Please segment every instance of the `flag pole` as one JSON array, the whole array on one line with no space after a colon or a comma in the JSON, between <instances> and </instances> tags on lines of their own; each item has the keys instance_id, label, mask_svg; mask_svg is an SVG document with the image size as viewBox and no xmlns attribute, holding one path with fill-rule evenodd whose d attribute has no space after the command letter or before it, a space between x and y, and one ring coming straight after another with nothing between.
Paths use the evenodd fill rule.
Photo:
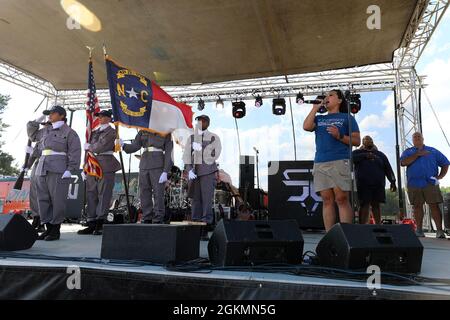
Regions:
<instances>
[{"instance_id":1,"label":"flag pole","mask_svg":"<svg viewBox=\"0 0 450 320\"><path fill-rule=\"evenodd\" d=\"M85 218L87 223L87 212L86 208L87 200L87 180L82 182L84 187L83 192L83 209L82 207L83 215L81 215ZM92 56L93 47L86 46L86 47L89 51L89 62L91 62ZM85 168L87 156L87 152L85 150L85 157L82 170L82 174L85 170ZM86 128L88 124L88 119L86 114Z\"/></svg>"},{"instance_id":2,"label":"flag pole","mask_svg":"<svg viewBox=\"0 0 450 320\"><path fill-rule=\"evenodd\" d=\"M129 218L131 219L131 207L129 199L129 193L127 181L127 176L126 178L125 171L123 157L120 144L116 142L114 151L119 153L119 156L121 168L124 187L125 194L126 198L127 209ZM118 123L114 123L114 124L116 128L116 141L120 139L119 130L119 125ZM105 61L106 61L108 57L105 44L103 44L103 50Z\"/></svg>"}]
</instances>

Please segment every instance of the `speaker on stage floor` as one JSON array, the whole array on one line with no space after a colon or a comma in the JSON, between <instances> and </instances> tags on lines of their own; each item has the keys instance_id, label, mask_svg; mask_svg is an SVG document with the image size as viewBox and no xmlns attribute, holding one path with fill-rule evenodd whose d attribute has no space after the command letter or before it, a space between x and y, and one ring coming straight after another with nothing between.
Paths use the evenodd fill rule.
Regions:
<instances>
[{"instance_id":1,"label":"speaker on stage floor","mask_svg":"<svg viewBox=\"0 0 450 320\"><path fill-rule=\"evenodd\" d=\"M262 221L226 221L222 219L218 224L215 229L208 244L209 259L213 265L224 266L244 266L271 263L278 263L297 264L301 263L302 259L304 240L296 220Z\"/></svg>"},{"instance_id":2,"label":"speaker on stage floor","mask_svg":"<svg viewBox=\"0 0 450 320\"><path fill-rule=\"evenodd\" d=\"M344 269L365 269L371 265L376 265L380 267L381 271L388 272L419 273L421 269L423 251L423 247L410 226L406 225L365 225L343 224L340 223L333 226L317 245L316 252L321 266L334 267Z\"/></svg>"},{"instance_id":3,"label":"speaker on stage floor","mask_svg":"<svg viewBox=\"0 0 450 320\"><path fill-rule=\"evenodd\" d=\"M129 260L141 260L154 263L183 262L199 258L199 254L201 227L191 225L137 224L123 224L121 225L104 225L101 252L101 258L106 259Z\"/></svg>"},{"instance_id":4,"label":"speaker on stage floor","mask_svg":"<svg viewBox=\"0 0 450 320\"><path fill-rule=\"evenodd\" d=\"M28 249L32 247L37 238L37 233L28 221L22 216L18 214L0 214L0 251L9 251L24 250Z\"/></svg>"}]
</instances>

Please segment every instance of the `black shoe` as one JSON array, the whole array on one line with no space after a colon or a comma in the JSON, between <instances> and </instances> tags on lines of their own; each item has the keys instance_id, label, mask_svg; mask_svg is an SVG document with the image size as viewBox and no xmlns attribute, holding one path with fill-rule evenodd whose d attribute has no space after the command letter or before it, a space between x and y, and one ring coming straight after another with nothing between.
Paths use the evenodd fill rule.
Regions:
<instances>
[{"instance_id":1,"label":"black shoe","mask_svg":"<svg viewBox=\"0 0 450 320\"><path fill-rule=\"evenodd\" d=\"M44 225L39 225L39 227L35 230L39 233L41 233L45 232L45 228Z\"/></svg>"},{"instance_id":2,"label":"black shoe","mask_svg":"<svg viewBox=\"0 0 450 320\"><path fill-rule=\"evenodd\" d=\"M45 238L45 241L52 241L59 240L60 238L60 224L55 224L57 225L52 225L50 232Z\"/></svg>"},{"instance_id":3,"label":"black shoe","mask_svg":"<svg viewBox=\"0 0 450 320\"><path fill-rule=\"evenodd\" d=\"M145 220L140 223L142 224L152 224L152 220Z\"/></svg>"},{"instance_id":4,"label":"black shoe","mask_svg":"<svg viewBox=\"0 0 450 320\"><path fill-rule=\"evenodd\" d=\"M40 221L40 217L38 216L37 216L33 217L33 219L32 224L31 224L34 229L38 230L38 229L41 225Z\"/></svg>"},{"instance_id":5,"label":"black shoe","mask_svg":"<svg viewBox=\"0 0 450 320\"><path fill-rule=\"evenodd\" d=\"M100 220L96 220L95 230L93 231L93 235L102 235L104 220L102 219L98 219Z\"/></svg>"},{"instance_id":6,"label":"black shoe","mask_svg":"<svg viewBox=\"0 0 450 320\"><path fill-rule=\"evenodd\" d=\"M45 240L46 237L50 234L52 227L53 226L49 223L46 223L45 225L46 229L42 234L37 237L37 240Z\"/></svg>"},{"instance_id":7,"label":"black shoe","mask_svg":"<svg viewBox=\"0 0 450 320\"><path fill-rule=\"evenodd\" d=\"M96 225L96 221L91 221L87 223L87 228L83 229L78 231L77 234L82 235L91 235L95 231Z\"/></svg>"}]
</instances>

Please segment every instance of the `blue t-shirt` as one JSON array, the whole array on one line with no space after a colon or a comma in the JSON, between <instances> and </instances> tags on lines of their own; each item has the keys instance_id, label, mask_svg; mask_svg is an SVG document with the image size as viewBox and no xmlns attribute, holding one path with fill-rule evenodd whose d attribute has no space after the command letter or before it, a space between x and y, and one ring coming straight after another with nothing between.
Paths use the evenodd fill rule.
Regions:
<instances>
[{"instance_id":1,"label":"blue t-shirt","mask_svg":"<svg viewBox=\"0 0 450 320\"><path fill-rule=\"evenodd\" d=\"M442 167L450 164L449 160L439 151L433 147L424 146L424 150L431 152L424 156L419 157L412 163L407 167L407 183L408 187L419 188L423 188L432 183L429 177L437 177L438 173L438 167ZM411 156L417 152L419 148L411 147L403 152L400 158L401 161Z\"/></svg>"},{"instance_id":2,"label":"blue t-shirt","mask_svg":"<svg viewBox=\"0 0 450 320\"><path fill-rule=\"evenodd\" d=\"M316 148L315 161L316 163L332 161L345 159L349 159L350 155L350 149L349 145L343 143L333 137L327 130L327 128L334 125L339 129L340 133L349 136L348 119L348 113L332 113L334 114L321 115L317 115L314 121L316 126L315 129L315 138ZM359 132L359 128L357 122L352 115L351 118L352 132Z\"/></svg>"}]
</instances>

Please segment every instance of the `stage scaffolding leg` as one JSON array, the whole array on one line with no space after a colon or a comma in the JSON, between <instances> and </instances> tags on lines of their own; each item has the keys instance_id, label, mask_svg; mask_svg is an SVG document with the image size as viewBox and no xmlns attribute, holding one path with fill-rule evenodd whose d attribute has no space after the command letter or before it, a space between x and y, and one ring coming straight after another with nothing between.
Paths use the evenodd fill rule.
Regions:
<instances>
[{"instance_id":1,"label":"stage scaffolding leg","mask_svg":"<svg viewBox=\"0 0 450 320\"><path fill-rule=\"evenodd\" d=\"M405 73L405 69L402 73L398 68L396 71L396 81L395 92L396 110L400 141L400 147L399 154L401 154L404 150L413 146L412 139L413 132L422 132L422 127L420 110L419 91L419 83L415 69L411 67ZM404 183L405 187L402 192L405 200L406 217L411 218L412 216L412 207L405 192L407 183L406 176L406 167L401 167L401 179ZM426 216L423 221L427 221Z\"/></svg>"}]
</instances>

